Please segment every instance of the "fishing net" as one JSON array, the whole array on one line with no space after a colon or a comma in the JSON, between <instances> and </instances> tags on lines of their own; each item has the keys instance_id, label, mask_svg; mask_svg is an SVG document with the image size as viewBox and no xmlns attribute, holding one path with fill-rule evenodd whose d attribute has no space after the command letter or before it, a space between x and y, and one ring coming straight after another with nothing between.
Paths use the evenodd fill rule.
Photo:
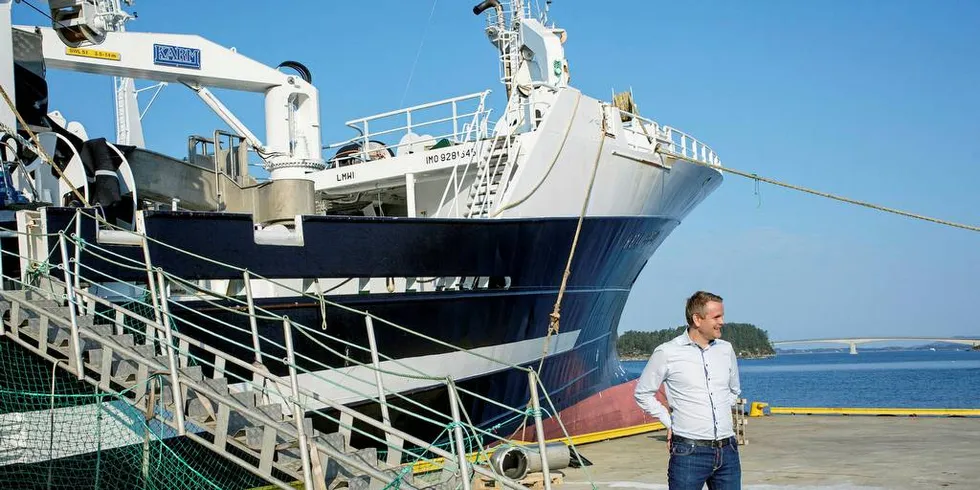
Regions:
<instances>
[{"instance_id":1,"label":"fishing net","mask_svg":"<svg viewBox=\"0 0 980 490\"><path fill-rule=\"evenodd\" d=\"M197 443L182 437L156 419L147 419L146 414L114 394L103 392L60 369L52 370L52 364L5 337L0 337L0 479L6 488L29 489L243 489L267 486L265 482Z\"/></svg>"}]
</instances>

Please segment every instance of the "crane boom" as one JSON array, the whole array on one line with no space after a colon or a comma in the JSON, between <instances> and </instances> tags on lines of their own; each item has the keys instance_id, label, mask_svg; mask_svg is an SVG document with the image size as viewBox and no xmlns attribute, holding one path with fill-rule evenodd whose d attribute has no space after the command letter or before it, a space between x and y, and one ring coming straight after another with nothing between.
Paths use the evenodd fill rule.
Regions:
<instances>
[{"instance_id":1,"label":"crane boom","mask_svg":"<svg viewBox=\"0 0 980 490\"><path fill-rule=\"evenodd\" d=\"M301 77L277 70L197 35L135 32L105 32L101 43L93 46L67 47L54 29L29 26L17 26L13 28L41 34L42 55L46 65L51 68L121 77L128 77L172 83L177 82L192 87L206 87L265 93L266 145L255 148L264 157L271 179L300 178L307 173L323 168L317 89ZM255 146L259 141L239 124L232 127ZM227 121L229 112L218 115Z\"/></svg>"}]
</instances>

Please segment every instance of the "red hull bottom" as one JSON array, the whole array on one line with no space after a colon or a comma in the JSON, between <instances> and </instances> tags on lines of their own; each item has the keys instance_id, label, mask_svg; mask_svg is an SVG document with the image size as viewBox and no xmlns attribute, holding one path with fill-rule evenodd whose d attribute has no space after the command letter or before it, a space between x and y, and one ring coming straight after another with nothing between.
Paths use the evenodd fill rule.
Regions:
<instances>
[{"instance_id":1,"label":"red hull bottom","mask_svg":"<svg viewBox=\"0 0 980 490\"><path fill-rule=\"evenodd\" d=\"M560 412L560 418L568 432L568 435L573 437L623 429L654 423L659 421L644 412L636 403L633 395L637 380L632 381L606 389ZM543 421L545 441L564 438L565 434L555 419L549 418ZM529 441L536 441L533 421L529 421L526 427L514 435L514 439ZM658 401L666 405L666 399L662 388L657 394Z\"/></svg>"}]
</instances>

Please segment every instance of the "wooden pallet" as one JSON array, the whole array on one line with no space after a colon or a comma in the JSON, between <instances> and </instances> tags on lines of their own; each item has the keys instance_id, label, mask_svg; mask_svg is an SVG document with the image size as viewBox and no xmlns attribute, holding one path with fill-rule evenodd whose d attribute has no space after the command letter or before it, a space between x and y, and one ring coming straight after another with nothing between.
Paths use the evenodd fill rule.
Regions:
<instances>
[{"instance_id":1,"label":"wooden pallet","mask_svg":"<svg viewBox=\"0 0 980 490\"><path fill-rule=\"evenodd\" d=\"M544 477L542 472L528 474L524 479L517 481L522 485L528 488L536 490L544 490ZM495 480L483 477L479 477L474 482L472 490L496 490L502 488ZM551 485L553 487L563 484L563 473L556 471L550 471Z\"/></svg>"}]
</instances>

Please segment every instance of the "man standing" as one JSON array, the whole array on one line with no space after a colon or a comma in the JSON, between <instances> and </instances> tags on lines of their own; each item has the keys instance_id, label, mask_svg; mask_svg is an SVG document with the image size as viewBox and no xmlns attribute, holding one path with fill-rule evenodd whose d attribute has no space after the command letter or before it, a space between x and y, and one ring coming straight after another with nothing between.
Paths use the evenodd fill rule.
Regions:
<instances>
[{"instance_id":1,"label":"man standing","mask_svg":"<svg viewBox=\"0 0 980 490\"><path fill-rule=\"evenodd\" d=\"M666 426L669 455L668 472L668 489L673 490L701 490L706 482L710 490L740 490L741 471L731 409L740 394L740 385L735 353L730 343L720 339L724 318L722 297L700 290L687 300L686 309L687 331L656 348L637 383L634 396L639 406ZM665 386L670 411L654 397L662 382Z\"/></svg>"}]
</instances>

